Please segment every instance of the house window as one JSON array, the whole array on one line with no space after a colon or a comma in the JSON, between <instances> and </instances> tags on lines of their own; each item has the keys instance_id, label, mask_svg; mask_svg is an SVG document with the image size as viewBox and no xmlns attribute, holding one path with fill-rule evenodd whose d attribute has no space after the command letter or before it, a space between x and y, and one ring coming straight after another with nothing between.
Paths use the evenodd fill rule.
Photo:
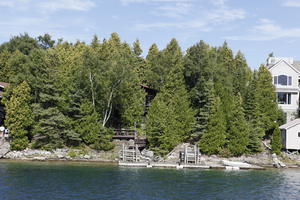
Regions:
<instances>
[{"instance_id":1,"label":"house window","mask_svg":"<svg viewBox=\"0 0 300 200\"><path fill-rule=\"evenodd\" d=\"M278 76L274 76L274 85L292 85L292 78L293 77L284 75L280 75Z\"/></svg>"},{"instance_id":2,"label":"house window","mask_svg":"<svg viewBox=\"0 0 300 200\"><path fill-rule=\"evenodd\" d=\"M300 137L300 132L298 132L298 137Z\"/></svg>"},{"instance_id":3,"label":"house window","mask_svg":"<svg viewBox=\"0 0 300 200\"><path fill-rule=\"evenodd\" d=\"M278 83L278 76L274 76L274 85L277 85Z\"/></svg>"},{"instance_id":4,"label":"house window","mask_svg":"<svg viewBox=\"0 0 300 200\"><path fill-rule=\"evenodd\" d=\"M278 92L277 95L277 102L280 104L291 104L291 93Z\"/></svg>"}]
</instances>

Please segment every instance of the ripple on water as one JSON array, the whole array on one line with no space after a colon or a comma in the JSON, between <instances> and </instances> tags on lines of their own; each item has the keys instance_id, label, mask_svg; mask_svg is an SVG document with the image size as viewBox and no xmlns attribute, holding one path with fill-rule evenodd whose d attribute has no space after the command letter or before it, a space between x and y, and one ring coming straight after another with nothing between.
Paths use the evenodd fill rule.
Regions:
<instances>
[{"instance_id":1,"label":"ripple on water","mask_svg":"<svg viewBox=\"0 0 300 200\"><path fill-rule=\"evenodd\" d=\"M54 164L44 163L10 163L0 162L0 200L33 200L74 199L78 200L95 199L133 200L137 199L150 200L164 200L216 199L299 199L300 193L300 170L277 170L255 171L233 171L211 170L184 170L164 169L122 168L113 166L69 164L63 163Z\"/></svg>"}]
</instances>

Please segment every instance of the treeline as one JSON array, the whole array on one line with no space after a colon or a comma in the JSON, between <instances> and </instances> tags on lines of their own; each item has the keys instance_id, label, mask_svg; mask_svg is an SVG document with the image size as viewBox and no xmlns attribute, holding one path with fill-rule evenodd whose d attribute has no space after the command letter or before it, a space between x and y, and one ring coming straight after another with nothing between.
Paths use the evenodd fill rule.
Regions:
<instances>
[{"instance_id":1,"label":"treeline","mask_svg":"<svg viewBox=\"0 0 300 200\"><path fill-rule=\"evenodd\" d=\"M147 56L143 58L139 40L135 41L132 46L125 42L122 42L117 34L113 33L109 39L101 41L95 36L90 44L79 41L73 44L62 40L54 41L48 33L35 39L26 34L16 36L0 46L0 80L11 84L4 93L3 101L6 107L5 126L9 128L12 138L12 148L18 151L27 147L49 149L71 146L87 145L95 149L108 150L113 148L112 138L113 128L131 128L136 127L147 135L150 148L160 155L165 155L178 144L185 141L198 143L202 152L208 154L220 154L226 156L237 156L247 153L253 153L262 151L261 140L276 133L272 144L275 152L280 152L280 138L278 127L284 117L278 109L271 75L264 66L253 72L248 66L241 51L235 55L225 42L222 47L212 47L202 41L189 48L184 54L177 41L173 38L162 51L154 43L150 48ZM159 92L151 103L147 116L143 117L146 92L140 86L144 84Z\"/></svg>"}]
</instances>

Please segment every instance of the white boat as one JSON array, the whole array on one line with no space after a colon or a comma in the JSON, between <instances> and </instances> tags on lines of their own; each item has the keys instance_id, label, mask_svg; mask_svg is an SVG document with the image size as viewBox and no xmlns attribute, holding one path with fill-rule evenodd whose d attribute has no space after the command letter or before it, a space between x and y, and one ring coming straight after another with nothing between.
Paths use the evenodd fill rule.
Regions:
<instances>
[{"instance_id":1,"label":"white boat","mask_svg":"<svg viewBox=\"0 0 300 200\"><path fill-rule=\"evenodd\" d=\"M253 167L252 165L247 163L241 162L236 162L232 161L222 160L222 163L226 166L236 167L243 168L249 168Z\"/></svg>"}]
</instances>

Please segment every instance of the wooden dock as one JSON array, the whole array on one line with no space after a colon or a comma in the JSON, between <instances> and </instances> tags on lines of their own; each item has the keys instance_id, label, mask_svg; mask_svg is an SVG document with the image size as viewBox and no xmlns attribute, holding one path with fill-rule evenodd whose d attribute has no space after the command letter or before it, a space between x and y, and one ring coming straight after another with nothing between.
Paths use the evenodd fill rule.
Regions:
<instances>
[{"instance_id":1,"label":"wooden dock","mask_svg":"<svg viewBox=\"0 0 300 200\"><path fill-rule=\"evenodd\" d=\"M119 166L126 167L133 167L152 168L164 168L183 169L214 169L233 170L264 170L265 168L257 166L245 167L235 167L220 165L216 164L212 165L208 165L192 164L185 164L167 163L157 163L135 162L124 162L120 161L119 164Z\"/></svg>"}]
</instances>

